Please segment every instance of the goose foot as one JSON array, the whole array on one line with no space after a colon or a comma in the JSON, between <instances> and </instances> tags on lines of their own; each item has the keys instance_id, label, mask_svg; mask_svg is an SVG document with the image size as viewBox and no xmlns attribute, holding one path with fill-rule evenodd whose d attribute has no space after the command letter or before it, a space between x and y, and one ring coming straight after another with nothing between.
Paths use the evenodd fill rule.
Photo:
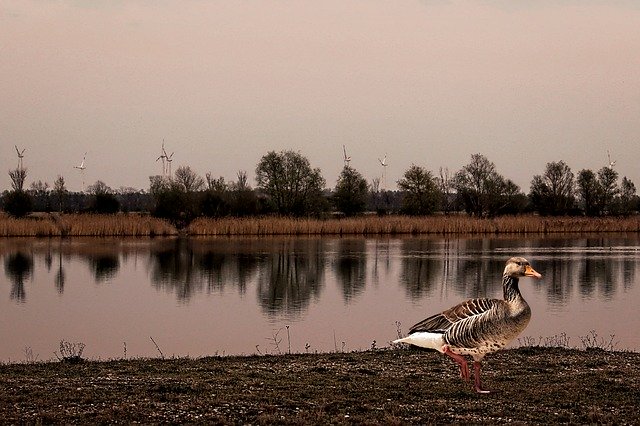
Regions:
<instances>
[{"instance_id":1,"label":"goose foot","mask_svg":"<svg viewBox=\"0 0 640 426\"><path fill-rule=\"evenodd\" d=\"M494 392L483 388L481 382L480 378L481 362L479 361L474 361L474 383L476 392L479 393L485 394Z\"/></svg>"},{"instance_id":2,"label":"goose foot","mask_svg":"<svg viewBox=\"0 0 640 426\"><path fill-rule=\"evenodd\" d=\"M448 355L450 357L459 365L460 369L460 377L468 382L470 379L470 374L467 361L464 357L458 354L453 353L448 345L445 345L442 350L444 354Z\"/></svg>"}]
</instances>

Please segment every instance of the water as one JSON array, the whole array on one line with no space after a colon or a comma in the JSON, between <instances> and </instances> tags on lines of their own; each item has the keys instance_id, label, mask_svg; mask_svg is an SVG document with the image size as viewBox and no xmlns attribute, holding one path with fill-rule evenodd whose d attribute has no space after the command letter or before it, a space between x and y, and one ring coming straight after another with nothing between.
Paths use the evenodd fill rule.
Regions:
<instances>
[{"instance_id":1,"label":"water","mask_svg":"<svg viewBox=\"0 0 640 426\"><path fill-rule=\"evenodd\" d=\"M638 304L640 300L640 238L632 236L541 238L371 238L97 239L48 240L0 239L0 362L54 359L61 340L87 344L82 356L95 359L158 356L191 356L352 350L382 347L417 321L470 297L501 297L501 276L506 259L514 255L526 256L544 279L521 279L520 289L532 308L533 317L522 337L536 342L566 333L570 346L583 347L582 339L596 331L599 340L608 342L613 334L617 349L640 350Z\"/></svg>"}]
</instances>

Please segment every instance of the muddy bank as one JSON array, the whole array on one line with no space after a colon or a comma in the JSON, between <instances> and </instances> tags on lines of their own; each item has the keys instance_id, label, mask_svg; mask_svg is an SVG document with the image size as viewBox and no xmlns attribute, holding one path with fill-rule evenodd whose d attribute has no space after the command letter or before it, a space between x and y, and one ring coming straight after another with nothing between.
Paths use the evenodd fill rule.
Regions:
<instances>
[{"instance_id":1,"label":"muddy bank","mask_svg":"<svg viewBox=\"0 0 640 426\"><path fill-rule=\"evenodd\" d=\"M640 353L527 347L504 351L488 357L482 375L486 386L498 392L487 395L474 394L471 384L460 380L456 365L436 352L403 349L345 353L160 360L156 359L121 360L104 362L11 364L0 366L0 423L204 423L211 424L252 423L306 424L349 423L417 424L432 423L511 423L544 424L561 422L637 424L640 420Z\"/></svg>"}]
</instances>

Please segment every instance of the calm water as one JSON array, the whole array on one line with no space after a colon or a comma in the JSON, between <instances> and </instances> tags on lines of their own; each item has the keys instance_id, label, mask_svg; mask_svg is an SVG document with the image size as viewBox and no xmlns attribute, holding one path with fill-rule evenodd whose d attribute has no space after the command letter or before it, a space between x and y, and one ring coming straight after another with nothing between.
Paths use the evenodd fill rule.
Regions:
<instances>
[{"instance_id":1,"label":"calm water","mask_svg":"<svg viewBox=\"0 0 640 426\"><path fill-rule=\"evenodd\" d=\"M501 297L501 275L506 259L514 255L524 255L543 276L543 280L521 279L521 290L533 309L533 318L523 335L536 339L567 333L573 346L582 347L580 336L586 336L594 329L603 339L614 333L618 349L640 350L638 305L640 301L640 240L637 236L506 239L365 238L121 239L52 240L0 239L0 361L51 360L61 340L86 343L84 357L109 359L127 357L160 356L152 338L165 356L192 356L314 351L351 350L385 346L396 337L398 327L405 332L414 322L470 297Z\"/></svg>"}]
</instances>

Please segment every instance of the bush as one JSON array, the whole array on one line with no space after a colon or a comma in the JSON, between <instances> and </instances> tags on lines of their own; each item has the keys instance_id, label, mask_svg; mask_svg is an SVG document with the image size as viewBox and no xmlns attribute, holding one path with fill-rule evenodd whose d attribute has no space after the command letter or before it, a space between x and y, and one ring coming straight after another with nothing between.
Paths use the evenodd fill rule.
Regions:
<instances>
[{"instance_id":1,"label":"bush","mask_svg":"<svg viewBox=\"0 0 640 426\"><path fill-rule=\"evenodd\" d=\"M32 200L28 193L24 191L20 190L15 190L10 192L6 192L3 198L4 210L10 215L14 217L23 217L32 211Z\"/></svg>"}]
</instances>

